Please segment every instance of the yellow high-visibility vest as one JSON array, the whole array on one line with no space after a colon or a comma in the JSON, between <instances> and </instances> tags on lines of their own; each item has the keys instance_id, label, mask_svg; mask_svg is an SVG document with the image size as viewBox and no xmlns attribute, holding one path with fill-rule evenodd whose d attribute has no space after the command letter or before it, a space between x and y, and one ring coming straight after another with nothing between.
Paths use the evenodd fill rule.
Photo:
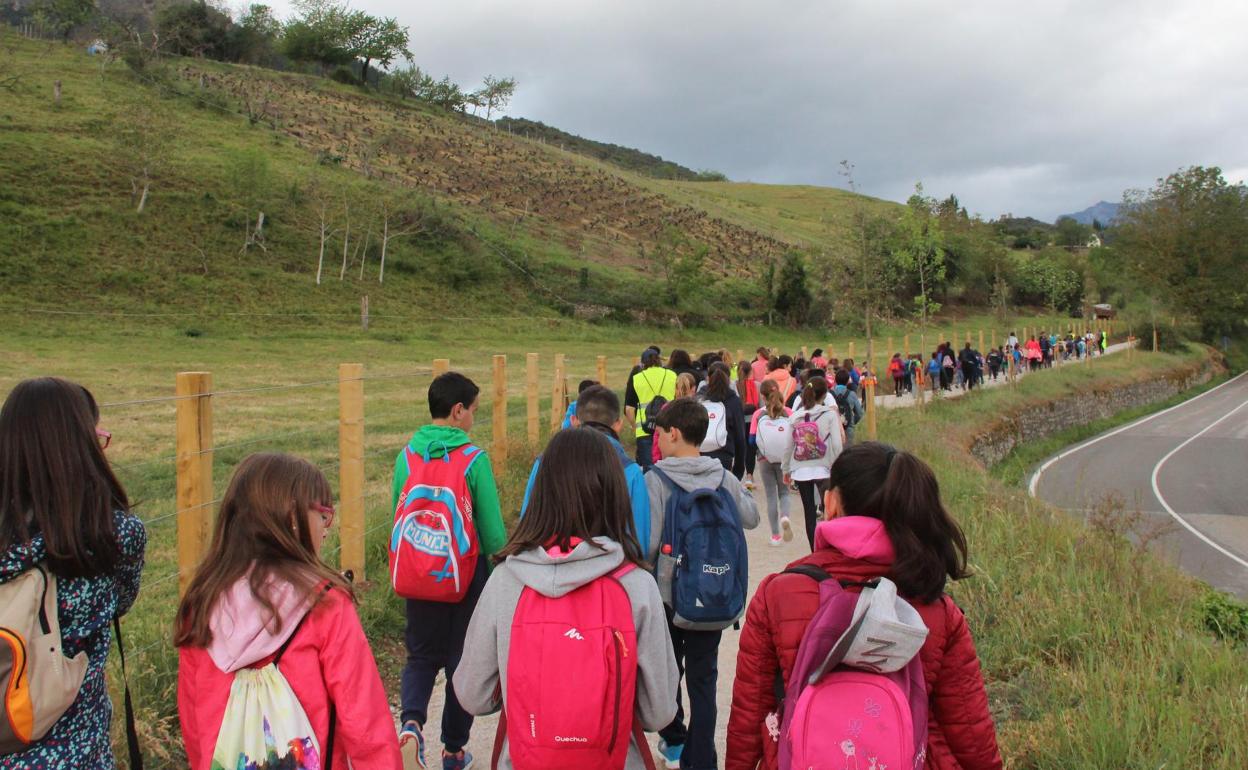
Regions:
<instances>
[{"instance_id":1,"label":"yellow high-visibility vest","mask_svg":"<svg viewBox=\"0 0 1248 770\"><path fill-rule=\"evenodd\" d=\"M662 396L669 401L674 399L677 376L672 370L659 366L653 366L636 373L632 379L633 388L638 398L638 404L636 420L636 436L641 437L650 435L642 429L642 425L646 418L645 410L649 403L657 396Z\"/></svg>"}]
</instances>

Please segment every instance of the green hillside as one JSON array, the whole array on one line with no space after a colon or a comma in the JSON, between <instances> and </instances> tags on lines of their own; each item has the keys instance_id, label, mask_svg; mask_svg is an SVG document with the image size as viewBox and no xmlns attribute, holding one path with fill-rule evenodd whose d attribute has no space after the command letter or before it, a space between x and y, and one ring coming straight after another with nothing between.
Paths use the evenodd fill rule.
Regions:
<instances>
[{"instance_id":1,"label":"green hillside","mask_svg":"<svg viewBox=\"0 0 1248 770\"><path fill-rule=\"evenodd\" d=\"M852 196L827 189L663 182L458 117L423 103L379 96L324 79L190 59L168 58L135 70L119 60L89 57L79 48L23 39L0 31L0 67L16 76L0 105L0 274L8 290L0 301L9 308L76 306L153 311L173 307L211 311L356 312L365 293L375 314L437 314L453 292L456 307L619 318L662 317L651 290L655 259L675 231L689 249L703 249L707 303L724 320L747 320L767 313L756 279L763 265L795 247L842 239ZM61 82L62 99L53 101L53 82Z\"/></svg>"}]
</instances>

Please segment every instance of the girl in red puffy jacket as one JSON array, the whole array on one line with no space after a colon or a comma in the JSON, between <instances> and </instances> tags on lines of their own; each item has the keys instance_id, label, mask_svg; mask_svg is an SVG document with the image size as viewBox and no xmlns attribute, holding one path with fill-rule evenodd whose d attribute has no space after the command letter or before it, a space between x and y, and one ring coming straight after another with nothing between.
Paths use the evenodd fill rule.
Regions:
<instances>
[{"instance_id":1,"label":"girl in red puffy jacket","mask_svg":"<svg viewBox=\"0 0 1248 770\"><path fill-rule=\"evenodd\" d=\"M396 729L379 673L356 611L352 587L320 558L320 549L334 517L332 490L320 470L309 462L285 454L253 454L240 463L221 502L211 544L179 607L175 627L175 644L179 647L178 710L190 770L210 769L237 671L262 667L280 657L277 666L306 715L322 753L332 749L332 770L402 770Z\"/></svg>"},{"instance_id":2,"label":"girl in red puffy jacket","mask_svg":"<svg viewBox=\"0 0 1248 770\"><path fill-rule=\"evenodd\" d=\"M827 519L817 526L814 552L794 564L814 565L840 581L861 581L887 576L919 613L930 631L920 652L929 700L929 733L925 767L935 770L993 770L1003 767L978 659L964 614L944 591L946 580L967 577L966 538L941 504L937 482L930 468L915 456L874 441L846 448L833 465L826 502ZM726 770L750 770L777 767L777 742L766 725L768 716L776 711L775 678L781 672L786 690L805 628L818 607L818 584L806 575L780 573L764 578L750 603L740 643L728 731Z\"/></svg>"}]
</instances>

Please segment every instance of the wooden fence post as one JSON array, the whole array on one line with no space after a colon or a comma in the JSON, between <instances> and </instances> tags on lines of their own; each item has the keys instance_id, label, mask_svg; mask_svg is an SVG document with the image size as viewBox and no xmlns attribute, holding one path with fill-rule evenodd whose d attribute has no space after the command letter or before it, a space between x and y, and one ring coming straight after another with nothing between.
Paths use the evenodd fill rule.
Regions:
<instances>
[{"instance_id":1,"label":"wooden fence post","mask_svg":"<svg viewBox=\"0 0 1248 770\"><path fill-rule=\"evenodd\" d=\"M361 300L361 323L363 331L368 331L369 325L369 300L368 295L362 295Z\"/></svg>"},{"instance_id":2,"label":"wooden fence post","mask_svg":"<svg viewBox=\"0 0 1248 770\"><path fill-rule=\"evenodd\" d=\"M809 359L808 348L805 344L801 348L801 357L804 359Z\"/></svg>"},{"instance_id":3,"label":"wooden fence post","mask_svg":"<svg viewBox=\"0 0 1248 770\"><path fill-rule=\"evenodd\" d=\"M441 375L447 373L450 369L450 360L443 358L433 359L433 377L436 378Z\"/></svg>"},{"instance_id":4,"label":"wooden fence post","mask_svg":"<svg viewBox=\"0 0 1248 770\"><path fill-rule=\"evenodd\" d=\"M903 339L904 357L907 359L909 359L911 353L910 344L910 335L906 334Z\"/></svg>"},{"instance_id":5,"label":"wooden fence post","mask_svg":"<svg viewBox=\"0 0 1248 770\"><path fill-rule=\"evenodd\" d=\"M211 525L211 504L213 492L212 473L213 460L212 377L210 372L183 372L176 375L176 486L178 581L179 595L183 595L205 550Z\"/></svg>"},{"instance_id":6,"label":"wooden fence post","mask_svg":"<svg viewBox=\"0 0 1248 770\"><path fill-rule=\"evenodd\" d=\"M551 401L551 429L552 433L560 428L566 407L565 354L555 354L554 376L552 384Z\"/></svg>"},{"instance_id":7,"label":"wooden fence post","mask_svg":"<svg viewBox=\"0 0 1248 770\"><path fill-rule=\"evenodd\" d=\"M526 389L527 411L527 437L530 444L536 447L539 440L539 421L540 417L539 396L539 353L528 353L526 357Z\"/></svg>"},{"instance_id":8,"label":"wooden fence post","mask_svg":"<svg viewBox=\"0 0 1248 770\"><path fill-rule=\"evenodd\" d=\"M890 360L892 355L896 350L894 346L894 338L890 336L887 339L887 344L886 348L884 352L884 360Z\"/></svg>"},{"instance_id":9,"label":"wooden fence post","mask_svg":"<svg viewBox=\"0 0 1248 770\"><path fill-rule=\"evenodd\" d=\"M980 328L978 338L979 336L979 352L982 354L985 346L984 345L985 338L984 335L984 331Z\"/></svg>"},{"instance_id":10,"label":"wooden fence post","mask_svg":"<svg viewBox=\"0 0 1248 770\"><path fill-rule=\"evenodd\" d=\"M848 345L848 351L847 358L851 359L855 359L855 342L851 340Z\"/></svg>"},{"instance_id":11,"label":"wooden fence post","mask_svg":"<svg viewBox=\"0 0 1248 770\"><path fill-rule=\"evenodd\" d=\"M493 443L491 449L491 458L493 466L497 472L501 472L506 461L508 453L507 426L507 386L506 355L493 355L494 394L492 419L493 427Z\"/></svg>"},{"instance_id":12,"label":"wooden fence post","mask_svg":"<svg viewBox=\"0 0 1248 770\"><path fill-rule=\"evenodd\" d=\"M877 428L876 417L877 405L875 397L876 379L873 375L864 379L867 411L866 417L867 421L867 434L868 440L874 441L877 437Z\"/></svg>"},{"instance_id":13,"label":"wooden fence post","mask_svg":"<svg viewBox=\"0 0 1248 770\"><path fill-rule=\"evenodd\" d=\"M596 371L599 384L607 387L607 357L603 355L598 355L596 363Z\"/></svg>"},{"instance_id":14,"label":"wooden fence post","mask_svg":"<svg viewBox=\"0 0 1248 770\"><path fill-rule=\"evenodd\" d=\"M340 552L339 566L342 571L351 571L356 582L365 579L364 424L363 364L344 363L339 366L339 450L340 458L339 479L340 519L339 530Z\"/></svg>"},{"instance_id":15,"label":"wooden fence post","mask_svg":"<svg viewBox=\"0 0 1248 770\"><path fill-rule=\"evenodd\" d=\"M737 357L736 360L738 364L744 360L744 351L741 349L737 349L736 354Z\"/></svg>"}]
</instances>

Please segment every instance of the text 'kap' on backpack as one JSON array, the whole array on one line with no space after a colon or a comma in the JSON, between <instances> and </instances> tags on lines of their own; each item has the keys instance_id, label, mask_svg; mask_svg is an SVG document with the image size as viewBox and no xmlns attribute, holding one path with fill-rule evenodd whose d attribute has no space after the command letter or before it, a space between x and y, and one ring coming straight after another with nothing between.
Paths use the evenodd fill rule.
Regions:
<instances>
[{"instance_id":1,"label":"text 'kap' on backpack","mask_svg":"<svg viewBox=\"0 0 1248 770\"><path fill-rule=\"evenodd\" d=\"M3 688L3 714L0 718L0 756L18 753L29 748L46 734L76 699L88 667L88 656L84 651L72 658L64 657L57 609L57 578L40 563L0 588L0 684Z\"/></svg>"},{"instance_id":2,"label":"text 'kap' on backpack","mask_svg":"<svg viewBox=\"0 0 1248 770\"><path fill-rule=\"evenodd\" d=\"M819 607L805 629L786 693L781 672L776 677L777 714L768 715L764 739L777 743L780 770L841 770L846 767L921 770L926 760L928 704L922 665L918 655L928 631L914 608L897 597L895 585L885 577L863 584L861 594L852 594L818 567L801 564L785 572L810 577L819 583Z\"/></svg>"},{"instance_id":3,"label":"text 'kap' on backpack","mask_svg":"<svg viewBox=\"0 0 1248 770\"><path fill-rule=\"evenodd\" d=\"M473 519L472 501L466 475L482 450L472 445L451 449L441 457L432 459L415 452L409 446L404 449L408 474L396 507L389 549L389 563L393 589L402 598L455 603L463 600L472 582L479 554L479 542Z\"/></svg>"},{"instance_id":4,"label":"text 'kap' on backpack","mask_svg":"<svg viewBox=\"0 0 1248 770\"><path fill-rule=\"evenodd\" d=\"M621 770L626 764L630 741L635 738L648 769L655 768L649 748L634 712L637 675L637 643L631 603L620 579L634 567L629 563L556 599L524 587L511 623L506 700L495 743L492 768L497 768L505 735L511 763L516 770ZM551 662L555 662L557 673L552 675Z\"/></svg>"},{"instance_id":5,"label":"text 'kap' on backpack","mask_svg":"<svg viewBox=\"0 0 1248 770\"><path fill-rule=\"evenodd\" d=\"M674 610L673 624L691 630L722 630L737 622L745 610L748 568L747 547L736 504L722 480L718 487L686 491L656 466L651 468L668 488L669 494L666 510L662 543L656 566L656 579L664 602Z\"/></svg>"}]
</instances>

